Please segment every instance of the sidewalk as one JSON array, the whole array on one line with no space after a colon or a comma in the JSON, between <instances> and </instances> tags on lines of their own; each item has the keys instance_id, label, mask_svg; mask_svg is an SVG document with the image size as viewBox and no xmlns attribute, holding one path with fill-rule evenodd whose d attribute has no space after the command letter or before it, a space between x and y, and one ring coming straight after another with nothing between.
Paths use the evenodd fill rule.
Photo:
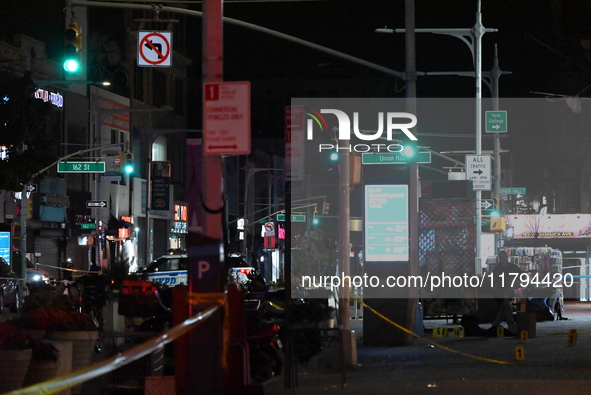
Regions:
<instances>
[{"instance_id":1,"label":"sidewalk","mask_svg":"<svg viewBox=\"0 0 591 395\"><path fill-rule=\"evenodd\" d=\"M355 330L358 338L357 355L359 366L346 368L346 386L341 390L338 364L311 363L298 365L298 388L285 390L284 376L278 377L264 384L266 394L313 394L330 392L352 394L422 394L431 393L444 394L473 393L483 394L500 393L510 394L517 393L554 394L590 392L591 385L591 303L567 302L564 313L567 320L538 322L536 326L537 336L524 343L519 338L473 337L454 337L452 328L461 326L442 320L425 320L425 340L415 339L412 345L386 348L362 346L362 320L351 320L351 328ZM433 338L433 327L447 327L450 334L446 337ZM575 345L569 345L569 332L572 328L577 330ZM330 359L330 354L335 354L333 349L324 350L324 360ZM523 360L517 360L516 347L522 347ZM433 341L449 349L431 346L426 340Z\"/></svg>"}]
</instances>

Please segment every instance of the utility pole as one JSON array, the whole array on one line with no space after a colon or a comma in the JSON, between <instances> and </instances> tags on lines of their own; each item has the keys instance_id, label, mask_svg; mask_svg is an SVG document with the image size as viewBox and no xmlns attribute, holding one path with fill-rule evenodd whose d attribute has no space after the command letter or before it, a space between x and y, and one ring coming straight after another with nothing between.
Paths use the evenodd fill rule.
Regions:
<instances>
[{"instance_id":1,"label":"utility pole","mask_svg":"<svg viewBox=\"0 0 591 395\"><path fill-rule=\"evenodd\" d=\"M501 173L502 169L501 164L501 156L500 133L495 133L494 140L494 164L495 168L493 182L493 197L500 205L501 197ZM491 81L490 85L493 103L493 110L498 111L499 109L499 79L502 74L510 74L511 72L502 71L499 67L497 46L495 43L494 54L494 60L493 67L490 73ZM498 234L495 234L495 254L501 246Z\"/></svg>"},{"instance_id":2,"label":"utility pole","mask_svg":"<svg viewBox=\"0 0 591 395\"><path fill-rule=\"evenodd\" d=\"M405 0L405 57L406 99L406 108L408 112L417 115L416 94L416 62L415 27L415 0ZM418 234L419 218L419 175L417 162L409 164L409 235L410 239L409 248L409 276L415 276L419 274ZM406 328L412 330L415 322L418 304L418 288L408 287L408 298ZM403 339L403 344L412 344L413 337L407 333Z\"/></svg>"}]
</instances>

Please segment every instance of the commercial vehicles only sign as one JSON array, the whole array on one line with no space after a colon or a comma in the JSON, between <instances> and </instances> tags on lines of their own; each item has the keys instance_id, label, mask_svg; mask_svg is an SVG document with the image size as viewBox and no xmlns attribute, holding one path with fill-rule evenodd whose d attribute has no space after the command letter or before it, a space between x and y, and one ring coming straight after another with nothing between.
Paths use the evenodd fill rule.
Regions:
<instances>
[{"instance_id":1,"label":"commercial vehicles only sign","mask_svg":"<svg viewBox=\"0 0 591 395\"><path fill-rule=\"evenodd\" d=\"M237 154L249 154L251 149L250 82L217 82L204 84L204 99L203 103L204 125L204 153L214 155Z\"/></svg>"}]
</instances>

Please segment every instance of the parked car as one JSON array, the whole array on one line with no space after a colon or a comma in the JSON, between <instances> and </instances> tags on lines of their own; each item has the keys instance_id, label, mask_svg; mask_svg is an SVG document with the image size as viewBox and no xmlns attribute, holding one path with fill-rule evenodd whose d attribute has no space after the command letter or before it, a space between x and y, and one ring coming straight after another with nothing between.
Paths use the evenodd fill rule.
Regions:
<instances>
[{"instance_id":1,"label":"parked car","mask_svg":"<svg viewBox=\"0 0 591 395\"><path fill-rule=\"evenodd\" d=\"M188 285L188 257L186 253L175 252L168 255L164 255L156 259L146 266L140 269L140 273L142 273L142 278L151 281L158 282L164 285L171 286L183 285Z\"/></svg>"},{"instance_id":2,"label":"parked car","mask_svg":"<svg viewBox=\"0 0 591 395\"><path fill-rule=\"evenodd\" d=\"M51 280L49 273L47 271L40 269L28 259L25 259L26 265L26 281L27 289L23 290L25 293L30 292L33 288L38 287L44 284L50 284ZM13 251L12 255L13 269L17 276L20 276L21 261L22 257L19 251ZM20 296L26 296L26 293Z\"/></svg>"},{"instance_id":3,"label":"parked car","mask_svg":"<svg viewBox=\"0 0 591 395\"><path fill-rule=\"evenodd\" d=\"M188 255L184 252L172 251L171 254L161 256L146 266L139 270L142 279L161 283L161 284L173 287L181 284L188 285ZM226 258L226 263L229 268L229 275L242 284L249 281L248 277L255 268L248 265L240 255L232 254Z\"/></svg>"},{"instance_id":4,"label":"parked car","mask_svg":"<svg viewBox=\"0 0 591 395\"><path fill-rule=\"evenodd\" d=\"M21 303L21 296L18 277L11 269L9 264L2 258L0 258L0 313L4 313L7 306L11 312L16 313L20 309Z\"/></svg>"}]
</instances>

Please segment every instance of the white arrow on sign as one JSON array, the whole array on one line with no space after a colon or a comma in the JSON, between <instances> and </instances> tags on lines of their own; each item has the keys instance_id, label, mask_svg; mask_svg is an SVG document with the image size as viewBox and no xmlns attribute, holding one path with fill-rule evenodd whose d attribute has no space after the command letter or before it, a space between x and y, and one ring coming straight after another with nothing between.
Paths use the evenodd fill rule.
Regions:
<instances>
[{"instance_id":1,"label":"white arrow on sign","mask_svg":"<svg viewBox=\"0 0 591 395\"><path fill-rule=\"evenodd\" d=\"M26 191L29 192L36 192L37 188L37 185L35 184L30 184L26 185Z\"/></svg>"},{"instance_id":2,"label":"white arrow on sign","mask_svg":"<svg viewBox=\"0 0 591 395\"><path fill-rule=\"evenodd\" d=\"M86 204L87 208L95 208L95 207L99 208L103 208L107 206L107 201L87 201Z\"/></svg>"},{"instance_id":3,"label":"white arrow on sign","mask_svg":"<svg viewBox=\"0 0 591 395\"><path fill-rule=\"evenodd\" d=\"M482 200L481 203L481 208L483 209L487 209L493 206L493 203L489 200Z\"/></svg>"}]
</instances>

